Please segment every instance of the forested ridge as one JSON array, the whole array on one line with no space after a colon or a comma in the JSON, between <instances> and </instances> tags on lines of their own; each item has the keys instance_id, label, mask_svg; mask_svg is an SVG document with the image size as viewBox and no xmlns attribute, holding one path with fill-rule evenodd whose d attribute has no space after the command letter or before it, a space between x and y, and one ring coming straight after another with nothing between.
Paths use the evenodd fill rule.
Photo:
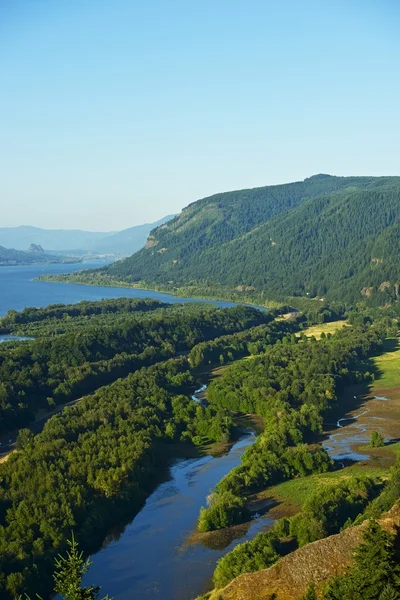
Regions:
<instances>
[{"instance_id":1,"label":"forested ridge","mask_svg":"<svg viewBox=\"0 0 400 600\"><path fill-rule=\"evenodd\" d=\"M78 282L99 283L116 282L190 292L200 294L212 290L213 296L226 296L230 293L254 296L254 300L321 297L352 303L363 300L370 304L381 305L398 301L400 274L398 263L400 220L400 177L338 177L319 175L297 183L218 194L191 204L169 223L153 231L149 237L147 247L129 258L99 270L87 271L57 278Z\"/></svg>"},{"instance_id":2,"label":"forested ridge","mask_svg":"<svg viewBox=\"0 0 400 600\"><path fill-rule=\"evenodd\" d=\"M212 310L194 306L184 306L165 308L161 303L150 301L133 301L119 300L44 309L28 309L21 313L9 312L2 320L3 331L14 331L14 327L29 326L29 332L38 335L38 339L12 344L1 344L0 349L0 431L28 424L34 417L39 408L50 409L56 405L75 399L142 367L190 350L198 343L229 333L237 332L273 320L273 314L246 307Z\"/></svg>"}]
</instances>

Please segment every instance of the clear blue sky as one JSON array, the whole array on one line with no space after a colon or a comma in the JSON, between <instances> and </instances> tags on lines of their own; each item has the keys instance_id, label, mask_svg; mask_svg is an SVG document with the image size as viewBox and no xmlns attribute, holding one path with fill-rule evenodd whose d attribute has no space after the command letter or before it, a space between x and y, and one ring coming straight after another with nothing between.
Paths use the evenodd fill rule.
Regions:
<instances>
[{"instance_id":1,"label":"clear blue sky","mask_svg":"<svg viewBox=\"0 0 400 600\"><path fill-rule=\"evenodd\" d=\"M216 192L298 180L320 172L342 175L400 174L400 2L396 0L181 0L0 0L0 226L31 225L53 228L83 228L93 230L117 230L174 213L194 200Z\"/></svg>"}]
</instances>

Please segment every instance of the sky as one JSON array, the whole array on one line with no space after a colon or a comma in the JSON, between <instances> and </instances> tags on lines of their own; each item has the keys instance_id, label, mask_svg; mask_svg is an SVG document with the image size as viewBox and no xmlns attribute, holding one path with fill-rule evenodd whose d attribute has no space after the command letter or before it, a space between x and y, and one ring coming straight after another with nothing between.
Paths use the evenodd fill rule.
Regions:
<instances>
[{"instance_id":1,"label":"sky","mask_svg":"<svg viewBox=\"0 0 400 600\"><path fill-rule=\"evenodd\" d=\"M0 0L0 226L30 225L47 228L76 228L97 231L118 230L176 213L192 201L218 192L295 181L320 173L340 175L400 175L400 2L396 0L168 0Z\"/></svg>"}]
</instances>

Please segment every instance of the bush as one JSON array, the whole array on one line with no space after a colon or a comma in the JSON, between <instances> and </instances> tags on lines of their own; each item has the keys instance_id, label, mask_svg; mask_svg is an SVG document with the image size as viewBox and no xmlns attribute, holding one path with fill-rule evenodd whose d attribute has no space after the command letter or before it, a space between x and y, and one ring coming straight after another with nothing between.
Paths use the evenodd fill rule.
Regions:
<instances>
[{"instance_id":1,"label":"bush","mask_svg":"<svg viewBox=\"0 0 400 600\"><path fill-rule=\"evenodd\" d=\"M381 433L377 431L373 431L371 434L370 439L370 447L375 448L384 446L385 442L384 438Z\"/></svg>"}]
</instances>

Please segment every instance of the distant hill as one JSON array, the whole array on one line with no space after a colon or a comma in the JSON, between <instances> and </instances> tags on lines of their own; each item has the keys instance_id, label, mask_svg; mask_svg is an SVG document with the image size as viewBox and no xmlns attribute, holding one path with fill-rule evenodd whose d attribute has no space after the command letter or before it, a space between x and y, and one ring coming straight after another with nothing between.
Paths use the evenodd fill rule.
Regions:
<instances>
[{"instance_id":1,"label":"distant hill","mask_svg":"<svg viewBox=\"0 0 400 600\"><path fill-rule=\"evenodd\" d=\"M106 236L99 240L95 241L89 249L93 252L98 253L108 253L126 255L136 252L144 247L148 236L153 229L160 226L169 221L175 216L173 215L169 215L154 223L149 223L132 227Z\"/></svg>"},{"instance_id":2,"label":"distant hill","mask_svg":"<svg viewBox=\"0 0 400 600\"><path fill-rule=\"evenodd\" d=\"M19 226L21 227L0 228L0 244L6 247L18 250L24 250L30 246L30 244L40 245L48 251L72 251L80 249L84 250L109 234L102 232L91 232L76 230L49 230L27 226Z\"/></svg>"},{"instance_id":3,"label":"distant hill","mask_svg":"<svg viewBox=\"0 0 400 600\"><path fill-rule=\"evenodd\" d=\"M28 253L32 253L38 255L43 255L44 253L42 246L34 244L31 244L29 248L28 249Z\"/></svg>"},{"instance_id":4,"label":"distant hill","mask_svg":"<svg viewBox=\"0 0 400 600\"><path fill-rule=\"evenodd\" d=\"M8 248L12 247L18 250L24 250L32 244L43 248L48 252L70 252L129 255L143 247L151 230L169 220L173 217L168 216L156 222L132 227L119 232L93 232L77 230L49 230L27 226L23 226L12 228L0 228L0 244Z\"/></svg>"},{"instance_id":5,"label":"distant hill","mask_svg":"<svg viewBox=\"0 0 400 600\"><path fill-rule=\"evenodd\" d=\"M33 244L32 243L27 252L13 249L7 249L0 245L0 266L25 265L41 263L41 264L60 263L77 263L81 261L77 258L71 257L57 257L50 254L46 254L40 246Z\"/></svg>"},{"instance_id":6,"label":"distant hill","mask_svg":"<svg viewBox=\"0 0 400 600\"><path fill-rule=\"evenodd\" d=\"M364 299L381 304L397 300L400 296L400 177L336 177L328 175L317 175L300 182L218 194L192 203L173 219L152 232L144 249L130 257L97 271L100 275L129 283L152 285L169 289L187 285L209 287L227 286L233 290L252 290L256 295L278 299L284 296L324 297L355 302Z\"/></svg>"}]
</instances>

